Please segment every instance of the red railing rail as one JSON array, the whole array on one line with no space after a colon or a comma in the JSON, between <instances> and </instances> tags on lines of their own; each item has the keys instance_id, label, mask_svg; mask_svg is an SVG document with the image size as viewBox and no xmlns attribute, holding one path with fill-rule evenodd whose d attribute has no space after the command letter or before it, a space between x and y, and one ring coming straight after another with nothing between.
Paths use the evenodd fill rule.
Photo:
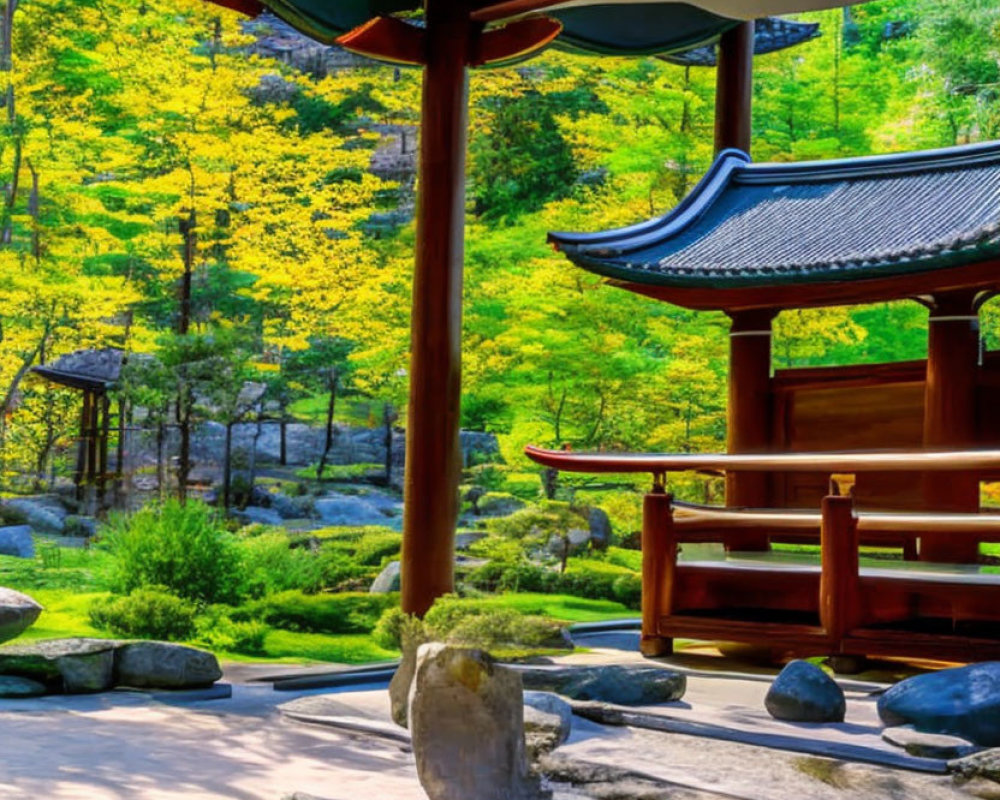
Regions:
<instances>
[{"instance_id":1,"label":"red railing rail","mask_svg":"<svg viewBox=\"0 0 1000 800\"><path fill-rule=\"evenodd\" d=\"M683 454L591 453L544 449L529 445L525 449L526 456L540 465L568 472L597 473L640 473L661 474L690 471L753 472L762 471L848 473L871 472L932 472L943 471L994 472L1000 469L1000 450L928 451L924 450L761 454L727 454L721 453Z\"/></svg>"}]
</instances>

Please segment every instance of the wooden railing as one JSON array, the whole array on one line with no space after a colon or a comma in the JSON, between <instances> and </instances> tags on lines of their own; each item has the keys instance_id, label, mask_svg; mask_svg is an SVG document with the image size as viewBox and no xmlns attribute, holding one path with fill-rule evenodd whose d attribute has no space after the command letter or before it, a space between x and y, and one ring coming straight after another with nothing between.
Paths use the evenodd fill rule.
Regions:
<instances>
[{"instance_id":1,"label":"wooden railing","mask_svg":"<svg viewBox=\"0 0 1000 800\"><path fill-rule=\"evenodd\" d=\"M670 652L672 636L706 634L705 638L750 637L803 648L826 647L829 654L850 652L861 641L883 653L912 654L909 635L873 643L863 640L863 598L872 581L859 571L859 547L864 537L865 543L904 543L904 551L925 534L972 537L977 541L1000 541L1000 514L856 512L851 496L838 496L835 481L818 511L720 508L676 503L664 488L665 476L673 472L713 470L744 471L824 472L832 476L865 472L996 472L1000 467L1000 450L932 452L814 453L750 455L704 454L591 454L526 448L527 455L539 464L565 471L600 473L651 473L654 487L644 498L642 541L643 560L642 649L648 656ZM683 608L688 598L678 596L679 570L686 569L678 560L679 545L686 542L725 541L728 534L746 531L762 532L770 536L803 535L817 538L820 548L818 627L764 623L757 625L684 616ZM978 609L990 608L999 587L959 586L934 589L965 602L965 590ZM765 590L770 593L791 592L802 583L792 571L774 569ZM901 583L918 580L913 573L900 573L900 579L883 577L875 592L885 587L898 592ZM936 652L948 655L957 647L954 636ZM755 568L757 579L747 571L743 581L759 580L760 568ZM923 648L933 647L926 638L919 640ZM995 612L1000 625L1000 609Z\"/></svg>"}]
</instances>

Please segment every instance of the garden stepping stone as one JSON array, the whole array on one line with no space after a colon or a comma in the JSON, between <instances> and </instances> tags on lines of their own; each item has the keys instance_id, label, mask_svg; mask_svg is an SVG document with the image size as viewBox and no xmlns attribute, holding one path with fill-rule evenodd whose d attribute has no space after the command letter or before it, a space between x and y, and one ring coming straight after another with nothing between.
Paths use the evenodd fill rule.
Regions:
<instances>
[{"instance_id":1,"label":"garden stepping stone","mask_svg":"<svg viewBox=\"0 0 1000 800\"><path fill-rule=\"evenodd\" d=\"M588 700L626 706L649 705L673 702L682 698L686 689L686 679L684 675L662 667L623 665L548 668L534 667L519 668L525 689L553 692L577 700Z\"/></svg>"},{"instance_id":2,"label":"garden stepping stone","mask_svg":"<svg viewBox=\"0 0 1000 800\"><path fill-rule=\"evenodd\" d=\"M785 666L774 681L765 698L765 706L770 715L776 719L795 722L843 722L846 711L846 701L844 693L837 683L820 668L810 662L795 660Z\"/></svg>"},{"instance_id":3,"label":"garden stepping stone","mask_svg":"<svg viewBox=\"0 0 1000 800\"><path fill-rule=\"evenodd\" d=\"M1000 783L1000 748L994 748L948 762L947 769L958 778L964 780L969 780L980 778Z\"/></svg>"},{"instance_id":4,"label":"garden stepping stone","mask_svg":"<svg viewBox=\"0 0 1000 800\"><path fill-rule=\"evenodd\" d=\"M568 703L557 695L548 692L528 691L524 693L524 724L526 748L532 760L543 754L550 752L565 742L570 735L572 723L572 708Z\"/></svg>"},{"instance_id":5,"label":"garden stepping stone","mask_svg":"<svg viewBox=\"0 0 1000 800\"><path fill-rule=\"evenodd\" d=\"M1000 747L1000 662L984 662L963 667L945 669L908 678L894 685L879 698L877 708L882 721L888 726L912 725L918 731L959 736L977 745L988 747Z\"/></svg>"},{"instance_id":6,"label":"garden stepping stone","mask_svg":"<svg viewBox=\"0 0 1000 800\"><path fill-rule=\"evenodd\" d=\"M15 638L35 622L43 609L41 605L27 595L8 588L0 587L0 643Z\"/></svg>"},{"instance_id":7,"label":"garden stepping stone","mask_svg":"<svg viewBox=\"0 0 1000 800\"><path fill-rule=\"evenodd\" d=\"M908 754L918 757L942 759L955 759L964 757L980 750L977 746L962 738L945 734L924 733L916 730L911 726L898 726L884 729L882 739L890 744L903 748Z\"/></svg>"}]
</instances>

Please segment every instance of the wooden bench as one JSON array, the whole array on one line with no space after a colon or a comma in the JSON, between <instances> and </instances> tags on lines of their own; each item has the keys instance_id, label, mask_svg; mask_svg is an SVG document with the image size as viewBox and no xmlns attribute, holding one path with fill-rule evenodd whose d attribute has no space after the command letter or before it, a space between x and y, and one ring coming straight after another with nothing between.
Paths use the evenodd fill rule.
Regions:
<instances>
[{"instance_id":1,"label":"wooden bench","mask_svg":"<svg viewBox=\"0 0 1000 800\"><path fill-rule=\"evenodd\" d=\"M825 471L831 474L867 471L993 471L1000 465L1000 451L949 453L808 454L753 456L706 455L652 456L565 453L528 448L528 456L549 467L582 472L651 472L655 486L644 498L642 543L643 555L643 653L653 656L669 653L675 637L765 644L797 655L896 656L968 661L1000 658L1000 575L974 565L941 565L909 562L861 564L860 544L910 542L913 552L922 535L972 537L976 542L1000 542L1000 514L857 512L850 496L828 495L818 511L715 508L676 503L664 487L666 473L694 469ZM819 559L792 559L728 552L713 559L683 558L684 546L709 542L725 543L733 533L747 530L819 541Z\"/></svg>"}]
</instances>

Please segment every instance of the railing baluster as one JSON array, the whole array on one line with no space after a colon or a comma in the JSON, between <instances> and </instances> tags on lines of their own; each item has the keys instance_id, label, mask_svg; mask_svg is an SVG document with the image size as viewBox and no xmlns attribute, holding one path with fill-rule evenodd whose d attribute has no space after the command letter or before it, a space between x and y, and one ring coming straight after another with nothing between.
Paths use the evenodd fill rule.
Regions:
<instances>
[{"instance_id":1,"label":"railing baluster","mask_svg":"<svg viewBox=\"0 0 1000 800\"><path fill-rule=\"evenodd\" d=\"M642 629L640 647L642 654L648 657L662 656L672 652L672 639L660 635L660 619L670 613L675 583L677 548L673 522L672 496L666 492L658 480L652 491L644 496L643 507L642 552Z\"/></svg>"},{"instance_id":2,"label":"railing baluster","mask_svg":"<svg viewBox=\"0 0 1000 800\"><path fill-rule=\"evenodd\" d=\"M839 653L841 640L857 623L859 587L859 544L857 522L853 509L853 498L841 496L826 496L822 502L821 551L822 564L819 606L821 624Z\"/></svg>"}]
</instances>

